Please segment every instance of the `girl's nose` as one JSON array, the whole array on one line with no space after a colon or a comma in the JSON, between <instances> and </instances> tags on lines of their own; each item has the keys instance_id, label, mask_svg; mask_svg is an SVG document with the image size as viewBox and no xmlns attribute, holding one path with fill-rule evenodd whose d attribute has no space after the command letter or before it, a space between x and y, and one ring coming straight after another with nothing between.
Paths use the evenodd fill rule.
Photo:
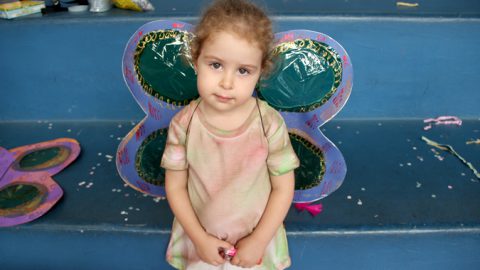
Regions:
<instances>
[{"instance_id":1,"label":"girl's nose","mask_svg":"<svg viewBox=\"0 0 480 270\"><path fill-rule=\"evenodd\" d=\"M229 72L224 72L224 73L220 82L220 86L225 89L230 90L228 89L233 89L234 83L234 75Z\"/></svg>"}]
</instances>

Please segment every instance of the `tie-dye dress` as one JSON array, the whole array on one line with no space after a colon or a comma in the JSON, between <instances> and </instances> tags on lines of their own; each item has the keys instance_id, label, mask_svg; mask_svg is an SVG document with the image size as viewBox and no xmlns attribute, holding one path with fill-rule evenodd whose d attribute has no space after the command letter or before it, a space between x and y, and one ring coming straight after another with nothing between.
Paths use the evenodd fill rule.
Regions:
<instances>
[{"instance_id":1,"label":"tie-dye dress","mask_svg":"<svg viewBox=\"0 0 480 270\"><path fill-rule=\"evenodd\" d=\"M171 170L188 170L188 193L193 208L202 226L208 233L235 245L238 240L250 234L256 227L265 209L271 190L270 175L281 175L299 167L299 161L292 148L285 123L280 114L263 101L258 100L258 106L251 112L249 117L238 129L231 131L219 130L207 122L199 106L200 99L192 102L181 111L172 119L169 129L167 142L161 164L163 168ZM191 241L178 221L174 220L171 237L166 254L167 260L174 268L191 270L204 269L242 269L227 263L218 267L207 264L200 260ZM284 269L290 265L285 228L281 226L267 247L262 260L262 264L252 269Z\"/></svg>"}]
</instances>

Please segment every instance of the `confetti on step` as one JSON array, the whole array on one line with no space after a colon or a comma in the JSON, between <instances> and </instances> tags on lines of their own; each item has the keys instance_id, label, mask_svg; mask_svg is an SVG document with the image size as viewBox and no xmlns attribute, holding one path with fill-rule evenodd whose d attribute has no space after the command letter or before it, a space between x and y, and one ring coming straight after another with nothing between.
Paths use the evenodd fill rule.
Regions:
<instances>
[{"instance_id":1,"label":"confetti on step","mask_svg":"<svg viewBox=\"0 0 480 270\"><path fill-rule=\"evenodd\" d=\"M424 130L428 130L432 128L432 123L435 125L456 125L461 126L462 124L462 120L459 118L455 116L439 116L441 117L433 118L429 118L422 121L428 125L424 127Z\"/></svg>"},{"instance_id":2,"label":"confetti on step","mask_svg":"<svg viewBox=\"0 0 480 270\"><path fill-rule=\"evenodd\" d=\"M357 205L363 205L363 203L360 199L357 201Z\"/></svg>"},{"instance_id":3,"label":"confetti on step","mask_svg":"<svg viewBox=\"0 0 480 270\"><path fill-rule=\"evenodd\" d=\"M435 199L437 197L436 194L432 194L431 197Z\"/></svg>"},{"instance_id":4,"label":"confetti on step","mask_svg":"<svg viewBox=\"0 0 480 270\"><path fill-rule=\"evenodd\" d=\"M466 142L467 145L472 144L480 144L480 139L475 139L477 140L471 140Z\"/></svg>"},{"instance_id":5,"label":"confetti on step","mask_svg":"<svg viewBox=\"0 0 480 270\"><path fill-rule=\"evenodd\" d=\"M400 2L396 2L397 7L406 7L410 8L417 7L420 5L417 3L404 2L398 1Z\"/></svg>"},{"instance_id":6,"label":"confetti on step","mask_svg":"<svg viewBox=\"0 0 480 270\"><path fill-rule=\"evenodd\" d=\"M78 183L79 186L82 186L87 182L83 181Z\"/></svg>"},{"instance_id":7,"label":"confetti on step","mask_svg":"<svg viewBox=\"0 0 480 270\"><path fill-rule=\"evenodd\" d=\"M478 179L480 179L480 174L471 163L467 161L454 150L452 146L444 144L440 144L427 138L423 136L421 138L428 144L437 148L448 152L452 154L457 157L460 161L470 168Z\"/></svg>"},{"instance_id":8,"label":"confetti on step","mask_svg":"<svg viewBox=\"0 0 480 270\"><path fill-rule=\"evenodd\" d=\"M352 198L349 194L347 197L348 200L351 200Z\"/></svg>"},{"instance_id":9,"label":"confetti on step","mask_svg":"<svg viewBox=\"0 0 480 270\"><path fill-rule=\"evenodd\" d=\"M423 185L421 183L417 181L416 184L416 188L419 188Z\"/></svg>"}]
</instances>

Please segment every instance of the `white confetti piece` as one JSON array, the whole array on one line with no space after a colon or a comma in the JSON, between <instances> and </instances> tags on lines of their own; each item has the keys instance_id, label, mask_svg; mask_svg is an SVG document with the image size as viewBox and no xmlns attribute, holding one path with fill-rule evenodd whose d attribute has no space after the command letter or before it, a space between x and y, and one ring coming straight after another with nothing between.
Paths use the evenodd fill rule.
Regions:
<instances>
[{"instance_id":1,"label":"white confetti piece","mask_svg":"<svg viewBox=\"0 0 480 270\"><path fill-rule=\"evenodd\" d=\"M122 128L122 125L120 124L117 125L118 128Z\"/></svg>"},{"instance_id":2,"label":"white confetti piece","mask_svg":"<svg viewBox=\"0 0 480 270\"><path fill-rule=\"evenodd\" d=\"M153 198L153 202L154 201L157 203L159 203L161 199L160 197L155 197L157 198Z\"/></svg>"},{"instance_id":3,"label":"white confetti piece","mask_svg":"<svg viewBox=\"0 0 480 270\"><path fill-rule=\"evenodd\" d=\"M67 133L68 131L69 133L73 131L71 129L67 129Z\"/></svg>"},{"instance_id":4,"label":"white confetti piece","mask_svg":"<svg viewBox=\"0 0 480 270\"><path fill-rule=\"evenodd\" d=\"M114 157L110 155L105 155L106 158L111 159Z\"/></svg>"},{"instance_id":5,"label":"white confetti piece","mask_svg":"<svg viewBox=\"0 0 480 270\"><path fill-rule=\"evenodd\" d=\"M128 221L128 218L125 218L124 221Z\"/></svg>"},{"instance_id":6,"label":"white confetti piece","mask_svg":"<svg viewBox=\"0 0 480 270\"><path fill-rule=\"evenodd\" d=\"M102 165L99 163L97 163L96 166L99 167Z\"/></svg>"},{"instance_id":7,"label":"white confetti piece","mask_svg":"<svg viewBox=\"0 0 480 270\"><path fill-rule=\"evenodd\" d=\"M122 138L121 137L117 137L117 139L119 142Z\"/></svg>"},{"instance_id":8,"label":"white confetti piece","mask_svg":"<svg viewBox=\"0 0 480 270\"><path fill-rule=\"evenodd\" d=\"M466 174L465 173L461 173L461 176L465 176Z\"/></svg>"},{"instance_id":9,"label":"white confetti piece","mask_svg":"<svg viewBox=\"0 0 480 270\"><path fill-rule=\"evenodd\" d=\"M92 175L95 173L92 171L91 170L89 174Z\"/></svg>"},{"instance_id":10,"label":"white confetti piece","mask_svg":"<svg viewBox=\"0 0 480 270\"><path fill-rule=\"evenodd\" d=\"M123 184L124 187L128 187L128 184Z\"/></svg>"},{"instance_id":11,"label":"white confetti piece","mask_svg":"<svg viewBox=\"0 0 480 270\"><path fill-rule=\"evenodd\" d=\"M90 188L93 184L91 181L86 187L86 188Z\"/></svg>"},{"instance_id":12,"label":"white confetti piece","mask_svg":"<svg viewBox=\"0 0 480 270\"><path fill-rule=\"evenodd\" d=\"M349 194L347 197L348 200L351 200L352 198Z\"/></svg>"},{"instance_id":13,"label":"white confetti piece","mask_svg":"<svg viewBox=\"0 0 480 270\"><path fill-rule=\"evenodd\" d=\"M338 141L338 144L342 144L342 141Z\"/></svg>"},{"instance_id":14,"label":"white confetti piece","mask_svg":"<svg viewBox=\"0 0 480 270\"><path fill-rule=\"evenodd\" d=\"M453 189L453 186L449 185L448 186L447 185L448 189Z\"/></svg>"},{"instance_id":15,"label":"white confetti piece","mask_svg":"<svg viewBox=\"0 0 480 270\"><path fill-rule=\"evenodd\" d=\"M402 163L400 163L399 166L402 167L405 165Z\"/></svg>"},{"instance_id":16,"label":"white confetti piece","mask_svg":"<svg viewBox=\"0 0 480 270\"><path fill-rule=\"evenodd\" d=\"M131 194L128 193L124 194L124 197L129 197L130 195Z\"/></svg>"},{"instance_id":17,"label":"white confetti piece","mask_svg":"<svg viewBox=\"0 0 480 270\"><path fill-rule=\"evenodd\" d=\"M381 126L382 126L382 123L379 123L376 125Z\"/></svg>"},{"instance_id":18,"label":"white confetti piece","mask_svg":"<svg viewBox=\"0 0 480 270\"><path fill-rule=\"evenodd\" d=\"M363 191L367 190L363 187L360 189Z\"/></svg>"},{"instance_id":19,"label":"white confetti piece","mask_svg":"<svg viewBox=\"0 0 480 270\"><path fill-rule=\"evenodd\" d=\"M378 218L378 216L380 215L376 214L375 213L374 218Z\"/></svg>"},{"instance_id":20,"label":"white confetti piece","mask_svg":"<svg viewBox=\"0 0 480 270\"><path fill-rule=\"evenodd\" d=\"M83 181L78 183L79 186L82 186L87 182Z\"/></svg>"},{"instance_id":21,"label":"white confetti piece","mask_svg":"<svg viewBox=\"0 0 480 270\"><path fill-rule=\"evenodd\" d=\"M417 159L421 162L425 161L424 160L423 157L419 156L417 156Z\"/></svg>"},{"instance_id":22,"label":"white confetti piece","mask_svg":"<svg viewBox=\"0 0 480 270\"><path fill-rule=\"evenodd\" d=\"M121 213L119 214L124 215L128 215L128 212L126 211L121 211Z\"/></svg>"},{"instance_id":23,"label":"white confetti piece","mask_svg":"<svg viewBox=\"0 0 480 270\"><path fill-rule=\"evenodd\" d=\"M436 194L432 194L431 196L432 198L436 198L437 197Z\"/></svg>"},{"instance_id":24,"label":"white confetti piece","mask_svg":"<svg viewBox=\"0 0 480 270\"><path fill-rule=\"evenodd\" d=\"M113 138L115 136L112 134L111 133L110 138Z\"/></svg>"},{"instance_id":25,"label":"white confetti piece","mask_svg":"<svg viewBox=\"0 0 480 270\"><path fill-rule=\"evenodd\" d=\"M408 161L407 166L411 166L413 164L409 162Z\"/></svg>"},{"instance_id":26,"label":"white confetti piece","mask_svg":"<svg viewBox=\"0 0 480 270\"><path fill-rule=\"evenodd\" d=\"M140 208L137 208L134 210L139 211L140 211Z\"/></svg>"},{"instance_id":27,"label":"white confetti piece","mask_svg":"<svg viewBox=\"0 0 480 270\"><path fill-rule=\"evenodd\" d=\"M127 209L131 210L135 209L131 206Z\"/></svg>"},{"instance_id":28,"label":"white confetti piece","mask_svg":"<svg viewBox=\"0 0 480 270\"><path fill-rule=\"evenodd\" d=\"M363 203L360 199L357 201L357 205L363 205Z\"/></svg>"},{"instance_id":29,"label":"white confetti piece","mask_svg":"<svg viewBox=\"0 0 480 270\"><path fill-rule=\"evenodd\" d=\"M99 151L98 156L101 156L103 154L100 152Z\"/></svg>"},{"instance_id":30,"label":"white confetti piece","mask_svg":"<svg viewBox=\"0 0 480 270\"><path fill-rule=\"evenodd\" d=\"M94 166L92 166L91 169L94 170L97 168Z\"/></svg>"},{"instance_id":31,"label":"white confetti piece","mask_svg":"<svg viewBox=\"0 0 480 270\"><path fill-rule=\"evenodd\" d=\"M338 129L341 129L341 127L339 126L335 127Z\"/></svg>"},{"instance_id":32,"label":"white confetti piece","mask_svg":"<svg viewBox=\"0 0 480 270\"><path fill-rule=\"evenodd\" d=\"M420 188L422 185L420 182L416 182L416 188Z\"/></svg>"},{"instance_id":33,"label":"white confetti piece","mask_svg":"<svg viewBox=\"0 0 480 270\"><path fill-rule=\"evenodd\" d=\"M412 147L413 150L417 150L417 147Z\"/></svg>"}]
</instances>

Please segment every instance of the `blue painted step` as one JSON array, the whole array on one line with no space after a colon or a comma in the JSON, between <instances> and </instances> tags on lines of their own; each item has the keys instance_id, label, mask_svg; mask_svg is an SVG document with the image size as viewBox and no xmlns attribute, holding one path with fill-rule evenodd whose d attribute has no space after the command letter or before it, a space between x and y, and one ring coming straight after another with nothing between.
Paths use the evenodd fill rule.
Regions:
<instances>
[{"instance_id":1,"label":"blue painted step","mask_svg":"<svg viewBox=\"0 0 480 270\"><path fill-rule=\"evenodd\" d=\"M465 140L479 136L480 120L472 119L463 121L463 126L435 126L431 131L424 131L422 120L339 120L327 123L322 129L342 150L348 165L347 178L339 190L323 200L324 211L314 219L307 213L300 213L292 208L285 222L289 237L294 269L318 269L314 265L344 269L409 269L450 269L453 264L459 269L470 269L474 265L480 265L480 260L474 251L480 247L480 184L469 169L445 151L438 153L445 158L441 162L419 136L423 135L439 142L452 144L459 153L474 164L480 164L480 148L475 145L466 145ZM169 269L164 261L164 255L173 216L165 201L157 201L123 185L109 156L113 157L120 138L133 127L131 121L108 121L86 122L43 121L39 122L0 122L0 145L8 148L60 137L71 137L77 139L83 148L79 159L53 178L64 188L64 198L43 217L31 223L16 227L0 229L0 263L10 269L27 269L33 260L42 269L96 269Z\"/></svg>"}]
</instances>

